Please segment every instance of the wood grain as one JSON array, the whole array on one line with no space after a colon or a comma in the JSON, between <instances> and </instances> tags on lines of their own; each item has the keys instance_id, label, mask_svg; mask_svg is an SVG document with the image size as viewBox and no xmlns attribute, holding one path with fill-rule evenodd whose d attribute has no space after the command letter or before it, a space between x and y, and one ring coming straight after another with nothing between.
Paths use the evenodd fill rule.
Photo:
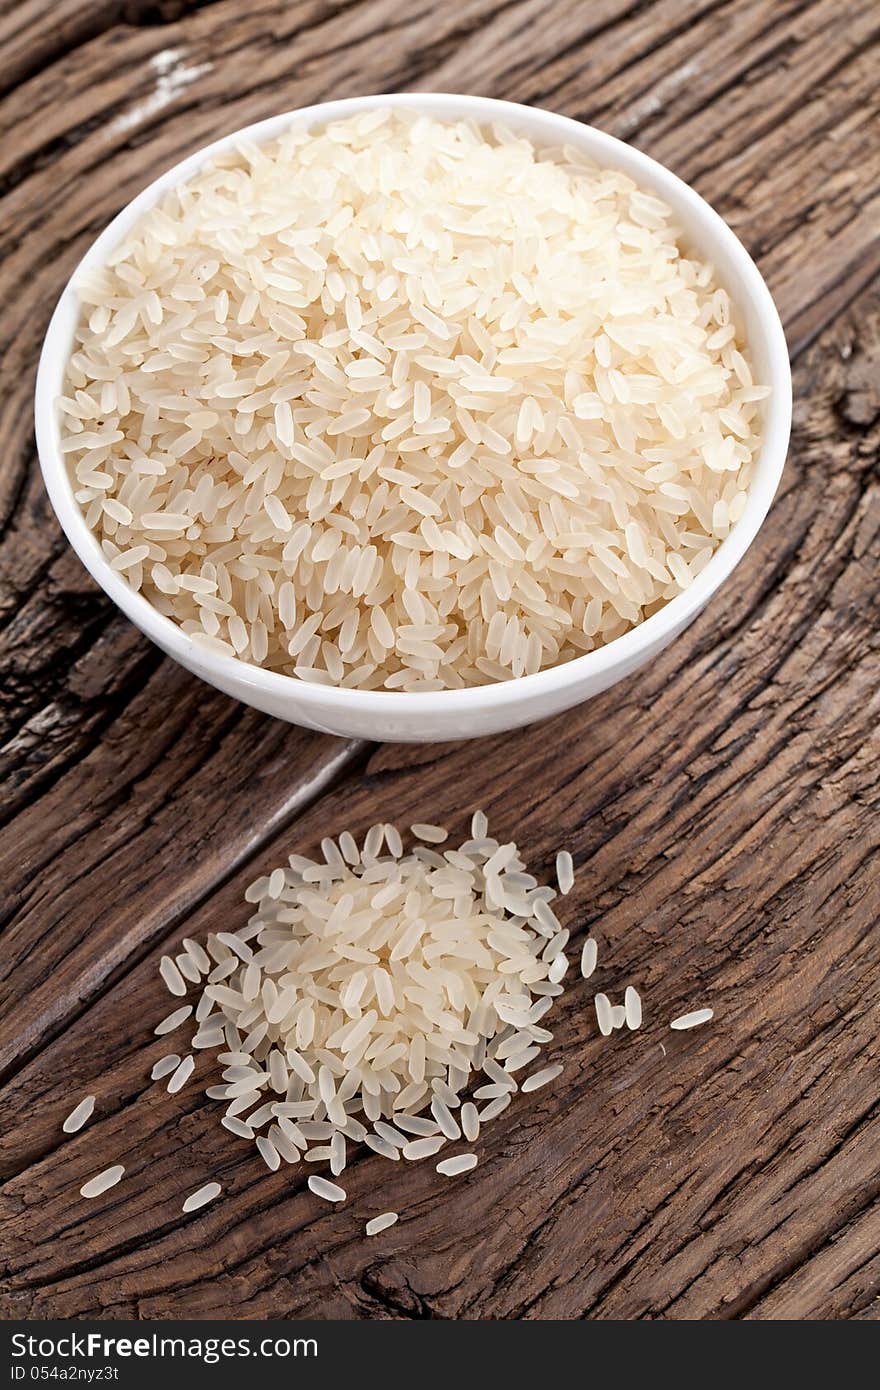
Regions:
<instances>
[{"instance_id":1,"label":"wood grain","mask_svg":"<svg viewBox=\"0 0 880 1390\"><path fill-rule=\"evenodd\" d=\"M880 195L876 5L797 0L672 3L467 0L454 6L311 0L158 4L63 1L52 14L28 0L0 13L0 37L12 59L0 108L0 351L8 387L0 407L0 583L3 942L0 1053L9 1123L0 1140L4 1316L860 1318L875 1315L880 1263L878 1136L877 628L880 309L876 292ZM168 163L235 125L328 96L399 87L474 91L552 106L635 141L704 191L754 251L778 299L797 361L795 441L780 496L736 583L651 670L553 724L462 747L367 748L290 729L227 701L160 657L98 593L62 540L35 471L30 404L36 355L54 299L88 241L120 206ZM358 1156L346 1176L349 1204L331 1212L225 1132L194 1082L176 1099L148 1080L151 1061L169 1048L149 1028L165 1011L155 965L167 943L241 918L241 887L263 866L345 824L357 832L381 815L463 822L479 802L546 873L561 842L575 852L579 884L568 904L574 935L598 934L609 990L634 980L646 995L645 1033L600 1046L585 983L574 983L552 1017L565 1075L550 1091L522 1098L490 1130L474 1175L439 1192L433 1168ZM127 1165L125 1182L86 1209L74 1194L91 1171L117 1160ZM79 1093L98 1087L99 1111L86 1132L61 1143L60 1122ZM692 1001L716 1007L717 1027L672 1036L663 1022ZM181 1216L182 1194L217 1174L225 1199L194 1219ZM365 1243L362 1221L388 1206L403 1213L399 1227Z\"/></svg>"}]
</instances>

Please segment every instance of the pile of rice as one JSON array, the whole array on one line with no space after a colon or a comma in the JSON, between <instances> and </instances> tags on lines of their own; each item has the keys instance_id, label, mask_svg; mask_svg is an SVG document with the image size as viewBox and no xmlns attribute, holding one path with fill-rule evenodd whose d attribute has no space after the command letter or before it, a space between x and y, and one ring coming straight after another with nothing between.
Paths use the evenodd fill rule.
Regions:
<instances>
[{"instance_id":1,"label":"pile of rice","mask_svg":"<svg viewBox=\"0 0 880 1390\"><path fill-rule=\"evenodd\" d=\"M222 1084L209 1084L205 1094L227 1106L221 1122L232 1134L253 1142L266 1166L326 1164L335 1179L346 1169L350 1143L362 1143L391 1161L433 1159L450 1145L477 1142L483 1126L507 1109L516 1093L529 1094L556 1080L564 1066L540 1061L542 1049L554 1036L544 1023L571 964L566 952L570 936L550 904L574 888L573 857L564 849L555 857L558 892L528 871L515 844L490 837L485 813L476 811L465 843L446 850L447 829L426 823L409 827L416 842L407 850L395 825L375 824L360 846L349 832L322 840L322 860L296 855L249 885L245 897L256 909L242 929L209 933L204 943L184 937L180 953L161 957L160 976L179 1004L153 1030L161 1038L195 1024L188 1051L158 1057L149 1074L176 1095L196 1073L195 1051L206 1050L222 1070ZM593 997L600 1034L643 1025L642 996L629 984L619 1005L601 991ZM89 1178L79 1189L83 1199L96 1199L120 1182L127 1169L119 1162ZM478 1153L462 1150L440 1157L434 1167L444 1177L462 1176L478 1166ZM88 1093L64 1118L62 1132L75 1135L93 1116L97 1096ZM332 1204L346 1201L346 1189L314 1170L307 1180L311 1193ZM182 1212L196 1212L222 1194L222 1184L214 1179L185 1196ZM691 1030L712 1020L715 1010L704 1006L670 1020L671 1030ZM597 941L588 936L580 952L580 976L589 981L597 966ZM397 1212L384 1212L367 1220L366 1235L377 1235L398 1221ZM194 1004L180 1002L193 989L199 994Z\"/></svg>"},{"instance_id":2,"label":"pile of rice","mask_svg":"<svg viewBox=\"0 0 880 1390\"><path fill-rule=\"evenodd\" d=\"M430 1158L450 1141L477 1139L481 1126L505 1110L517 1088L529 1092L556 1078L562 1066L533 1066L552 1034L543 1024L569 964L564 950L569 937L550 906L557 894L528 872L514 845L489 837L485 817L477 812L469 839L455 849L441 849L447 832L436 826L413 826L422 841L406 851L395 827L373 826L360 848L349 833L322 842L323 863L297 855L251 885L246 895L256 910L240 931L210 934L204 946L189 940L176 958L163 957L162 975L171 992L183 997L190 981L200 988L193 1048L210 1050L222 1067L222 1084L208 1087L208 1095L227 1104L223 1123L240 1137L253 1140L270 1169L286 1163L325 1163L337 1177L346 1165L348 1144L363 1142L390 1160ZM159 1076L175 1068L167 1089L178 1090L192 1072L194 1057L172 1054L153 1070ZM438 1171L461 1173L477 1162L473 1155L457 1155ZM174 1031L192 1012L184 1004L157 1031ZM312 1189L332 1201L328 1194L324 1180Z\"/></svg>"},{"instance_id":3,"label":"pile of rice","mask_svg":"<svg viewBox=\"0 0 880 1390\"><path fill-rule=\"evenodd\" d=\"M502 127L490 131L376 110L310 133L297 130L262 148L242 143L150 210L106 265L78 285L84 309L62 396L63 440L78 501L113 567L200 644L306 680L366 689L437 690L503 680L569 660L622 634L688 586L743 511L758 446L760 399L728 299L709 266L687 256L669 208L621 173L597 168L572 149L540 151Z\"/></svg>"}]
</instances>

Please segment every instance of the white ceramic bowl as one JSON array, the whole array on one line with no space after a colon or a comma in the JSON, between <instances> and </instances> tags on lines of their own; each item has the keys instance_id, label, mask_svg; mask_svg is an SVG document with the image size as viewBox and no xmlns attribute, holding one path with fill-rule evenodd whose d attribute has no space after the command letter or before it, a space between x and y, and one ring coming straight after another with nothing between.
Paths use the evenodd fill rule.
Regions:
<instances>
[{"instance_id":1,"label":"white ceramic bowl","mask_svg":"<svg viewBox=\"0 0 880 1390\"><path fill-rule=\"evenodd\" d=\"M600 131L547 111L479 97L444 94L395 94L335 101L267 119L207 146L162 175L127 206L93 244L61 296L48 329L39 365L35 404L37 445L46 486L56 513L74 549L98 583L126 615L163 650L190 671L229 694L272 715L324 732L387 741L436 741L490 734L537 721L580 703L615 684L652 659L693 620L739 562L758 532L776 491L788 446L791 411L791 381L785 337L775 305L756 266L729 227L696 192L648 156ZM540 145L571 144L606 166L623 170L672 206L693 249L713 263L720 281L730 292L746 333L757 378L772 389L765 408L762 445L745 512L691 586L640 625L600 649L556 667L506 682L461 690L425 694L351 690L312 684L203 650L111 568L75 501L60 447L59 397L80 311L74 283L81 271L101 262L150 206L242 135L258 142L272 139L291 126L308 126L350 116L376 105L411 108L441 119L471 118L482 123L500 121Z\"/></svg>"}]
</instances>

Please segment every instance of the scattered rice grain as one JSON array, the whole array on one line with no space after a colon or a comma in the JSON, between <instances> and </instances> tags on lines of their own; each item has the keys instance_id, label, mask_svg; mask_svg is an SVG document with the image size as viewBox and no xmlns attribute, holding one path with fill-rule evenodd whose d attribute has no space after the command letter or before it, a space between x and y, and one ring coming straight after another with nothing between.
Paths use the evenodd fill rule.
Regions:
<instances>
[{"instance_id":1,"label":"scattered rice grain","mask_svg":"<svg viewBox=\"0 0 880 1390\"><path fill-rule=\"evenodd\" d=\"M367 1221L365 1228L365 1235L370 1236L378 1234L396 1224L399 1218L397 1212L386 1212Z\"/></svg>"},{"instance_id":2,"label":"scattered rice grain","mask_svg":"<svg viewBox=\"0 0 880 1390\"><path fill-rule=\"evenodd\" d=\"M215 1199L223 1191L220 1183L214 1181L206 1184L189 1195L182 1204L183 1213L187 1213L197 1210Z\"/></svg>"},{"instance_id":3,"label":"scattered rice grain","mask_svg":"<svg viewBox=\"0 0 880 1390\"><path fill-rule=\"evenodd\" d=\"M711 1020L714 1016L714 1011L709 1008L702 1008L677 1017L670 1022L670 1028L674 1030L686 1030L700 1025Z\"/></svg>"},{"instance_id":4,"label":"scattered rice grain","mask_svg":"<svg viewBox=\"0 0 880 1390\"><path fill-rule=\"evenodd\" d=\"M94 1198L102 1194L118 1183L126 1171L123 1165L114 1165L102 1171L83 1185L80 1190L80 1195L87 1199Z\"/></svg>"},{"instance_id":5,"label":"scattered rice grain","mask_svg":"<svg viewBox=\"0 0 880 1390\"><path fill-rule=\"evenodd\" d=\"M477 1155L473 1153L466 1153L442 1160L436 1165L436 1171L445 1176L457 1176L473 1169L478 1163Z\"/></svg>"},{"instance_id":6,"label":"scattered rice grain","mask_svg":"<svg viewBox=\"0 0 880 1390\"><path fill-rule=\"evenodd\" d=\"M642 1002L640 996L633 986L628 986L625 991L624 996L625 1020L628 1028L632 1030L638 1029L641 1025L642 1019Z\"/></svg>"},{"instance_id":7,"label":"scattered rice grain","mask_svg":"<svg viewBox=\"0 0 880 1390\"><path fill-rule=\"evenodd\" d=\"M62 1128L65 1133L74 1133L81 1129L91 1116L94 1110L96 1098L94 1095L86 1095L68 1115L63 1123Z\"/></svg>"},{"instance_id":8,"label":"scattered rice grain","mask_svg":"<svg viewBox=\"0 0 880 1390\"><path fill-rule=\"evenodd\" d=\"M346 1197L345 1189L317 1175L311 1175L308 1179L308 1186L315 1195L329 1202L336 1203L344 1201Z\"/></svg>"}]
</instances>

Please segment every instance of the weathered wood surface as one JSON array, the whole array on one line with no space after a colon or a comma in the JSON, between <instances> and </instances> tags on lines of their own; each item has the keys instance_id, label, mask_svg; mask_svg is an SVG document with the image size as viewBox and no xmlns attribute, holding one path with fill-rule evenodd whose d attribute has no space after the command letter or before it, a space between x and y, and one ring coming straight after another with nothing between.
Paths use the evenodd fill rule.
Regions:
<instances>
[{"instance_id":1,"label":"weathered wood surface","mask_svg":"<svg viewBox=\"0 0 880 1390\"><path fill-rule=\"evenodd\" d=\"M7 1316L876 1317L880 1304L880 1185L877 1065L880 963L877 788L880 346L877 7L870 3L642 3L466 0L455 5L259 0L254 5L23 0L0 10L5 95L0 100L0 335L5 389L0 408L0 546L3 1004L2 1313ZM116 209L168 163L229 128L315 99L402 87L479 92L558 108L632 140L689 179L720 208L759 259L782 310L796 362L796 432L781 495L735 583L652 669L561 721L473 746L373 749L292 730L234 704L168 663L114 612L66 547L36 475L30 408L36 354L53 302L79 254ZM567 910L577 940L591 929L603 944L602 985L639 984L647 1001L644 1033L602 1043L591 1021L590 986L574 983L552 1016L565 1075L550 1090L519 1099L486 1134L475 1174L441 1190L432 1165L394 1165L360 1154L347 1172L348 1206L332 1212L225 1132L194 1084L174 1099L147 1076L166 1047L149 1029L167 1008L154 969L162 948L242 914L242 884L288 850L312 848L321 833L396 815L463 823L478 803L548 871L557 845L571 847L580 872ZM125 1162L125 1182L85 1209L76 1190L98 1166ZM712 1030L672 1036L663 1022L691 1002L716 1007ZM62 1138L60 1120L88 1088L100 1096L97 1117L79 1137ZM181 1216L182 1193L217 1174L225 1199L197 1217ZM404 1218L380 1239L363 1240L363 1220L391 1206Z\"/></svg>"}]
</instances>

